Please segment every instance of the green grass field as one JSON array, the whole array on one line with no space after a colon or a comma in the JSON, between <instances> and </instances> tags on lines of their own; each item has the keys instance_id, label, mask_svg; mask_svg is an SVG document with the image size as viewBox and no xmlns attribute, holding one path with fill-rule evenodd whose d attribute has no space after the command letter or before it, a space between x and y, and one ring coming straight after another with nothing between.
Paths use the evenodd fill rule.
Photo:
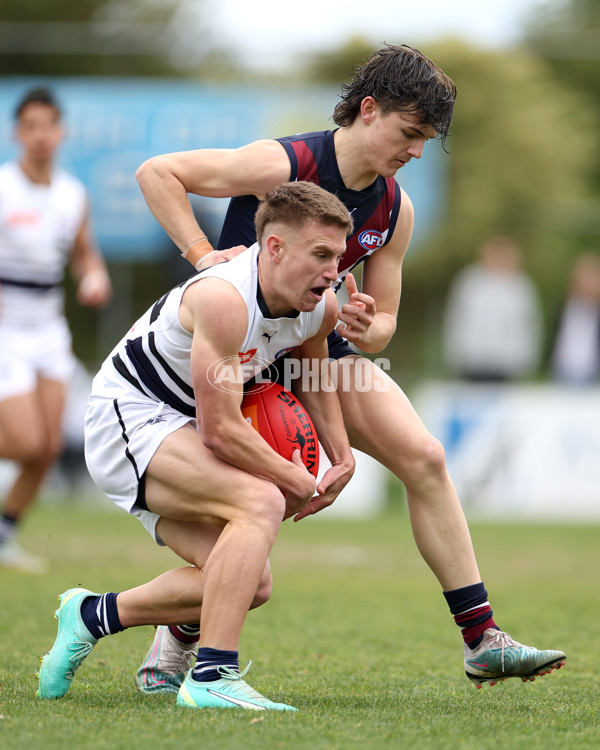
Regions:
<instances>
[{"instance_id":1,"label":"green grass field","mask_svg":"<svg viewBox=\"0 0 600 750\"><path fill-rule=\"evenodd\" d=\"M272 699L293 703L300 711L294 714L187 710L174 705L174 696L143 696L136 692L132 677L154 634L150 627L134 629L101 641L81 667L68 694L60 701L41 701L34 696L39 658L54 642L57 593L79 584L96 591L116 591L136 585L178 563L170 552L155 547L139 523L116 511L64 502L41 505L30 517L23 543L50 558L52 571L40 578L0 570L0 745L7 750L182 748L308 748L312 750L356 748L471 748L475 749L596 748L600 745L600 658L598 588L600 548L598 526L474 524L472 531L482 573L499 625L519 640L543 648L561 648L568 653L567 667L526 685L515 679L477 691L463 675L462 642L436 582L416 551L406 514L400 511L366 522L309 520L297 525L285 524L272 556L276 587L271 602L248 616L240 649L241 664L254 660L248 681Z\"/></svg>"}]
</instances>

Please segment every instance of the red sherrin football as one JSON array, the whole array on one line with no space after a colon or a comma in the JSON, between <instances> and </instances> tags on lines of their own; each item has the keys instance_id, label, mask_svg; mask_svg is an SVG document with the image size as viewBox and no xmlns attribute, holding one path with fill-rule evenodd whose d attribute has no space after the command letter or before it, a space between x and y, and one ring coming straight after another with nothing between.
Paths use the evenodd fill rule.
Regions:
<instances>
[{"instance_id":1,"label":"red sherrin football","mask_svg":"<svg viewBox=\"0 0 600 750\"><path fill-rule=\"evenodd\" d=\"M308 414L295 395L277 383L267 386L263 384L252 386L244 396L241 407L243 416L271 447L284 458L291 460L293 450L299 449L306 468L317 478L319 466L319 446L315 428Z\"/></svg>"}]
</instances>

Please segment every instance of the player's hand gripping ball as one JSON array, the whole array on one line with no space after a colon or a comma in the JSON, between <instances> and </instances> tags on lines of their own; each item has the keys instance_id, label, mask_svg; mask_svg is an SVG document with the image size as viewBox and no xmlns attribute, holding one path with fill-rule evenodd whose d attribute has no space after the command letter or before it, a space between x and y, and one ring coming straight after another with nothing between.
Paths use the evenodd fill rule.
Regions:
<instances>
[{"instance_id":1,"label":"player's hand gripping ball","mask_svg":"<svg viewBox=\"0 0 600 750\"><path fill-rule=\"evenodd\" d=\"M316 480L319 467L319 446L315 428L308 414L296 396L279 384L260 384L252 386L244 396L241 407L243 416L271 447L284 458L291 460L294 449L299 449L303 463Z\"/></svg>"}]
</instances>

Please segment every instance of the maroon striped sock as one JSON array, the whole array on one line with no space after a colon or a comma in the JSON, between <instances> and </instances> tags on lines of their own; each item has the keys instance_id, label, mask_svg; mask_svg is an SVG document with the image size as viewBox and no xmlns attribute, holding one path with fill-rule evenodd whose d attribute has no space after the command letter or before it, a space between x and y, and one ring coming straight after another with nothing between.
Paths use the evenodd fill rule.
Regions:
<instances>
[{"instance_id":1,"label":"maroon striped sock","mask_svg":"<svg viewBox=\"0 0 600 750\"><path fill-rule=\"evenodd\" d=\"M190 644L195 644L199 639L200 629L199 625L184 625L180 626L168 626L171 633L176 639L183 643Z\"/></svg>"},{"instance_id":2,"label":"maroon striped sock","mask_svg":"<svg viewBox=\"0 0 600 750\"><path fill-rule=\"evenodd\" d=\"M491 628L499 629L493 618L493 612L488 602L454 616L456 624L461 628L461 633L464 641L472 650L483 640L483 635L486 629Z\"/></svg>"},{"instance_id":3,"label":"maroon striped sock","mask_svg":"<svg viewBox=\"0 0 600 750\"><path fill-rule=\"evenodd\" d=\"M456 623L460 627L464 641L472 649L479 645L486 629L491 628L499 629L493 619L493 613L488 600L488 594L482 581L468 586L443 592Z\"/></svg>"}]
</instances>

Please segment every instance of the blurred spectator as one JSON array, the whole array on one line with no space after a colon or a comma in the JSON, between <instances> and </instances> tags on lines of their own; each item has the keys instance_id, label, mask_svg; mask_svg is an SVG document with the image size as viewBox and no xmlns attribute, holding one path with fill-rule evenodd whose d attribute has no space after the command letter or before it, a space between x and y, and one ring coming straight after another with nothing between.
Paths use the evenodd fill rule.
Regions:
<instances>
[{"instance_id":1,"label":"blurred spectator","mask_svg":"<svg viewBox=\"0 0 600 750\"><path fill-rule=\"evenodd\" d=\"M540 362L542 338L542 313L538 292L532 280L522 269L521 251L515 242L508 237L498 236L489 239L481 246L478 262L465 268L457 274L450 287L444 319L444 351L447 364L455 375L472 381L487 382L502 382L522 378L535 372Z\"/></svg>"},{"instance_id":2,"label":"blurred spectator","mask_svg":"<svg viewBox=\"0 0 600 750\"><path fill-rule=\"evenodd\" d=\"M572 384L588 384L597 380L600 372L600 256L592 254L582 254L576 260L572 270L567 296L560 314L556 334L554 338L551 363L552 374L557 381Z\"/></svg>"},{"instance_id":3,"label":"blurred spectator","mask_svg":"<svg viewBox=\"0 0 600 750\"><path fill-rule=\"evenodd\" d=\"M111 295L111 286L104 262L91 236L87 195L81 182L56 166L55 157L63 136L60 110L51 92L42 88L26 92L16 108L16 138L21 149L18 160L0 165L0 352L0 457L17 462L17 475L4 500L0 522L0 565L40 573L44 568L44 561L21 548L17 541L17 529L62 446L62 419L67 389L74 365L69 328L64 316L62 281L67 264L77 285L76 296L80 304L92 307L103 305Z\"/></svg>"}]
</instances>

